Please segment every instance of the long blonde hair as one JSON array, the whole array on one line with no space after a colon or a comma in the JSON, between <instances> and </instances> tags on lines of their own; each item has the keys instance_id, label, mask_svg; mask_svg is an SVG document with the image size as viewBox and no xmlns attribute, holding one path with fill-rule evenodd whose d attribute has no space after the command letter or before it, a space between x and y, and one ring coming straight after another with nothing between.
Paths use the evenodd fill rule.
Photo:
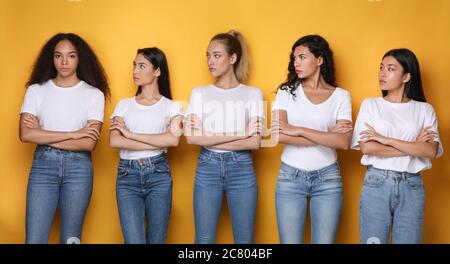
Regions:
<instances>
[{"instance_id":1,"label":"long blonde hair","mask_svg":"<svg viewBox=\"0 0 450 264\"><path fill-rule=\"evenodd\" d=\"M237 57L236 62L233 66L234 66L234 70L237 80L242 83L245 83L248 78L249 66L249 59L246 42L240 32L233 30L231 30L226 33L221 33L214 36L210 41L218 41L223 44L226 48L228 55L236 54Z\"/></svg>"}]
</instances>

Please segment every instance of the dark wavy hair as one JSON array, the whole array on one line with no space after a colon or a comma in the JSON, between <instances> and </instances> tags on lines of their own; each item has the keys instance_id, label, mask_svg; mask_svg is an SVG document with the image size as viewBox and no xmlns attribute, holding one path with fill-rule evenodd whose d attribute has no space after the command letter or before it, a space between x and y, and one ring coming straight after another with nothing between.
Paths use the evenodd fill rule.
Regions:
<instances>
[{"instance_id":1,"label":"dark wavy hair","mask_svg":"<svg viewBox=\"0 0 450 264\"><path fill-rule=\"evenodd\" d=\"M410 79L405 85L405 93L408 98L413 100L422 102L426 102L425 94L424 94L421 77L419 63L417 58L411 50L404 48L394 49L387 52L383 57L383 58L390 56L396 59L400 63L403 68L404 74L410 73ZM382 94L384 98L389 92L383 90Z\"/></svg>"},{"instance_id":2,"label":"dark wavy hair","mask_svg":"<svg viewBox=\"0 0 450 264\"><path fill-rule=\"evenodd\" d=\"M139 49L136 53L142 55L153 65L153 69L160 69L160 75L157 82L158 84L159 93L169 99L172 99L171 95L170 84L170 79L167 60L165 55L163 51L156 47L147 48ZM143 91L140 85L135 95L138 95Z\"/></svg>"},{"instance_id":3,"label":"dark wavy hair","mask_svg":"<svg viewBox=\"0 0 450 264\"><path fill-rule=\"evenodd\" d=\"M320 74L328 84L336 87L335 70L334 68L333 53L329 46L328 42L322 37L318 35L308 35L302 37L295 42L291 49L290 59L288 67L288 73L287 80L283 83L279 85L278 89L287 90L295 97L295 91L301 81L295 71L294 62L294 50L299 46L304 46L308 48L313 55L317 58L322 57L323 59L323 63L320 67Z\"/></svg>"},{"instance_id":4,"label":"dark wavy hair","mask_svg":"<svg viewBox=\"0 0 450 264\"><path fill-rule=\"evenodd\" d=\"M78 78L103 92L106 99L110 96L110 90L105 72L100 62L91 47L78 35L71 33L58 33L48 40L41 50L34 64L32 72L25 86L29 86L33 84L42 84L47 81L56 77L57 76L57 72L53 62L54 53L56 45L61 41L66 40L70 41L77 51L79 59L76 73Z\"/></svg>"}]
</instances>

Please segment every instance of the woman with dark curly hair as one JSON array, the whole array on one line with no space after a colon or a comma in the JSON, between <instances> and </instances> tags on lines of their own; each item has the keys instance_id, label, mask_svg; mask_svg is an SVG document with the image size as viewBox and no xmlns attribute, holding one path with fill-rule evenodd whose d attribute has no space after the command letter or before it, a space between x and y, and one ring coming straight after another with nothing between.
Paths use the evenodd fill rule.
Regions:
<instances>
[{"instance_id":1,"label":"woman with dark curly hair","mask_svg":"<svg viewBox=\"0 0 450 264\"><path fill-rule=\"evenodd\" d=\"M109 97L110 91L104 71L94 52L82 38L72 33L59 33L52 37L43 47L36 61L27 85L28 86L21 109L19 134L21 142L37 144L29 177L27 192L26 221L26 243L47 243L51 226L58 203L61 211L61 222L60 243L80 243L83 223L92 192L93 172L91 153L99 139L103 118L105 97Z\"/></svg>"},{"instance_id":2,"label":"woman with dark curly hair","mask_svg":"<svg viewBox=\"0 0 450 264\"><path fill-rule=\"evenodd\" d=\"M334 243L338 225L343 196L342 181L336 153L336 149L348 149L350 144L352 127L351 104L350 94L344 89L337 87L335 80L332 53L326 40L319 35L309 35L301 38L293 45L288 68L288 80L280 85L273 108L273 117L272 132L279 142L285 144L276 190L276 209L280 243L302 243L307 204L309 197L312 228L312 243Z\"/></svg>"}]
</instances>

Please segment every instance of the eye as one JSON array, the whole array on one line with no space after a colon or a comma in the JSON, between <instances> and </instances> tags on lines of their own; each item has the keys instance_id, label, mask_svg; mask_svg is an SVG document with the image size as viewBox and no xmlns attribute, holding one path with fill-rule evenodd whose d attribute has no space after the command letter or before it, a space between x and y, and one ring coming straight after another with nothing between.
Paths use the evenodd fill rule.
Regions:
<instances>
[{"instance_id":1,"label":"eye","mask_svg":"<svg viewBox=\"0 0 450 264\"><path fill-rule=\"evenodd\" d=\"M140 69L145 69L146 68L145 65L141 65L143 64L139 65Z\"/></svg>"},{"instance_id":2,"label":"eye","mask_svg":"<svg viewBox=\"0 0 450 264\"><path fill-rule=\"evenodd\" d=\"M54 58L58 58L57 59L61 57L61 55L57 54L56 55L55 53Z\"/></svg>"},{"instance_id":3,"label":"eye","mask_svg":"<svg viewBox=\"0 0 450 264\"><path fill-rule=\"evenodd\" d=\"M217 54L213 56L217 59L221 57L221 55Z\"/></svg>"},{"instance_id":4,"label":"eye","mask_svg":"<svg viewBox=\"0 0 450 264\"><path fill-rule=\"evenodd\" d=\"M71 54L70 57L71 58L73 59L77 57L76 56L75 54Z\"/></svg>"}]
</instances>

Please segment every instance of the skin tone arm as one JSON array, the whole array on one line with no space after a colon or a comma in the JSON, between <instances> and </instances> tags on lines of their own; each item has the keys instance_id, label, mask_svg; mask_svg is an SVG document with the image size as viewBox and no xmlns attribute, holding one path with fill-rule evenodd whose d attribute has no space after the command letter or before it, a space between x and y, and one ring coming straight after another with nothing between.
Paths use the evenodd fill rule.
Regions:
<instances>
[{"instance_id":1,"label":"skin tone arm","mask_svg":"<svg viewBox=\"0 0 450 264\"><path fill-rule=\"evenodd\" d=\"M241 139L225 143L219 144L212 146L212 147L223 150L235 151L244 150L251 150L260 148L262 129L262 119L258 117L255 118L252 118L249 122L247 130L247 134L251 136L244 139Z\"/></svg>"},{"instance_id":2,"label":"skin tone arm","mask_svg":"<svg viewBox=\"0 0 450 264\"><path fill-rule=\"evenodd\" d=\"M290 144L286 142L290 142L297 143L293 145L305 146L320 145L336 149L343 149L345 150L349 148L352 134L352 125L350 121L346 120L338 120L335 127L331 131L327 132L319 131L312 129L293 126L287 123L287 112L284 110L276 110L275 116L279 116L278 121L275 117L272 124L272 131L280 135L280 143ZM283 134L290 137L288 138L281 136ZM300 139L292 139L291 137L298 138Z\"/></svg>"},{"instance_id":3,"label":"skin tone arm","mask_svg":"<svg viewBox=\"0 0 450 264\"><path fill-rule=\"evenodd\" d=\"M180 136L182 131L181 128L182 116L175 116L170 122L167 132L158 134L152 134L134 133L130 131L126 126L123 119L119 117L115 117L113 122L111 125L110 130L118 130L121 134L121 135L127 139L142 143L159 148L170 147L174 147L178 146Z\"/></svg>"},{"instance_id":4,"label":"skin tone arm","mask_svg":"<svg viewBox=\"0 0 450 264\"><path fill-rule=\"evenodd\" d=\"M201 122L197 115L193 114L189 114L187 118L185 126L185 134L188 144L204 146L210 147L213 146L238 140L242 140L247 138L250 136L242 135L238 135L232 134L232 135L212 133L207 131L203 130Z\"/></svg>"},{"instance_id":5,"label":"skin tone arm","mask_svg":"<svg viewBox=\"0 0 450 264\"><path fill-rule=\"evenodd\" d=\"M100 136L101 122L93 120L88 121L85 127L77 131L71 132L59 132L43 130L40 126L37 117L28 113L23 113L20 118L19 133L21 141L26 143L45 144L54 147L74 151L92 151L95 147L96 143Z\"/></svg>"},{"instance_id":6,"label":"skin tone arm","mask_svg":"<svg viewBox=\"0 0 450 264\"><path fill-rule=\"evenodd\" d=\"M364 151L367 151L363 154L375 155L378 153L389 150L392 153L396 153L391 148L393 148L397 151L401 152L404 155L409 155L419 157L434 158L437 154L438 143L433 140L437 137L437 133L429 129L432 127L427 127L423 128L417 139L413 142L396 139L383 136L377 132L373 127L366 123L368 129L360 133L361 137L362 135L361 141L365 143L379 143L370 145L368 149L366 145ZM361 145L361 151L363 151L363 147ZM387 148L382 148L384 147L391 147Z\"/></svg>"},{"instance_id":7,"label":"skin tone arm","mask_svg":"<svg viewBox=\"0 0 450 264\"><path fill-rule=\"evenodd\" d=\"M131 150L135 151L146 150L153 150L160 149L159 147L149 144L144 143L127 138L123 135L119 129L115 128L112 127L114 126L118 126L118 124L122 124L126 128L122 130L124 130L128 131L128 128L124 125L123 119L119 117L114 117L112 124L111 122L110 131L110 135L109 139L110 143L110 146L114 148Z\"/></svg>"}]
</instances>

